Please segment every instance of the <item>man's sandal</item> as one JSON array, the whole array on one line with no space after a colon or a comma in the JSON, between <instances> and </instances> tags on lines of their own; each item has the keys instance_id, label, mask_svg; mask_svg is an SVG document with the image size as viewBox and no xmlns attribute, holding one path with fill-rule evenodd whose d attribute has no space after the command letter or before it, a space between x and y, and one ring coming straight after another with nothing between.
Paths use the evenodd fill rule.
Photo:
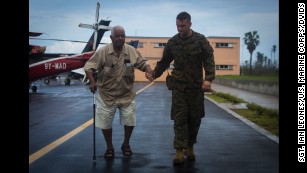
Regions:
<instances>
[{"instance_id":1,"label":"man's sandal","mask_svg":"<svg viewBox=\"0 0 307 173\"><path fill-rule=\"evenodd\" d=\"M105 158L109 159L114 158L115 153L114 155L114 149L107 149L104 155L104 159Z\"/></svg>"},{"instance_id":2,"label":"man's sandal","mask_svg":"<svg viewBox=\"0 0 307 173\"><path fill-rule=\"evenodd\" d=\"M125 145L123 144L121 148L122 152L123 155L126 156L132 156L132 152L130 146L131 145Z\"/></svg>"}]
</instances>

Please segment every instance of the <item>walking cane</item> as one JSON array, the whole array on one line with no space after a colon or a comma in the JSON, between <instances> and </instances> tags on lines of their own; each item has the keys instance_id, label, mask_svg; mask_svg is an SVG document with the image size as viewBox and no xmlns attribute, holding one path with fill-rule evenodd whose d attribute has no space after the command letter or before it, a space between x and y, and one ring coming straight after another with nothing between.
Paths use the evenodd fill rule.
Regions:
<instances>
[{"instance_id":1,"label":"walking cane","mask_svg":"<svg viewBox=\"0 0 307 173\"><path fill-rule=\"evenodd\" d=\"M95 136L96 138L95 131L95 112L96 106L95 102L96 104L96 100L95 96L96 92L94 92L93 95L93 160L96 160L96 144L95 140L96 142ZM97 72L95 72L94 71L93 76L96 82L97 80Z\"/></svg>"},{"instance_id":2,"label":"walking cane","mask_svg":"<svg viewBox=\"0 0 307 173\"><path fill-rule=\"evenodd\" d=\"M96 160L96 154L95 139L95 107L96 109L95 100L96 100L95 97L95 92L93 95L93 160Z\"/></svg>"}]
</instances>

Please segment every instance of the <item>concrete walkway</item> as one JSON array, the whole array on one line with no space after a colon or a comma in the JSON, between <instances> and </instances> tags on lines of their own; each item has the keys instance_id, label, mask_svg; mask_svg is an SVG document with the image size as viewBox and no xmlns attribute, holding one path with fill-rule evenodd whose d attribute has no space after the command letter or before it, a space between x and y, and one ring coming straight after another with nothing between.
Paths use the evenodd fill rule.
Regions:
<instances>
[{"instance_id":1,"label":"concrete walkway","mask_svg":"<svg viewBox=\"0 0 307 173\"><path fill-rule=\"evenodd\" d=\"M244 100L249 103L254 103L264 107L273 109L278 110L279 110L279 97L275 96L258 93L241 89L220 85L213 82L212 85L212 89L217 92L220 92L227 93L234 96L238 97Z\"/></svg>"}]
</instances>

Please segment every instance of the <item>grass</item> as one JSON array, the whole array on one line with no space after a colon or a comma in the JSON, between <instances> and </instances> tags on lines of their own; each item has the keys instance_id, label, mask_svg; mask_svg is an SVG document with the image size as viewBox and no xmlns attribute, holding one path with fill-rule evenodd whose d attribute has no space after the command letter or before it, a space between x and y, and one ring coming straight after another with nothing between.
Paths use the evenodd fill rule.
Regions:
<instances>
[{"instance_id":1,"label":"grass","mask_svg":"<svg viewBox=\"0 0 307 173\"><path fill-rule=\"evenodd\" d=\"M236 104L241 103L247 103L247 108L249 109L233 109L231 110L235 112L241 116L244 117L252 122L265 129L271 133L277 136L279 136L279 112L276 110L263 107L259 105L253 103L249 103L240 98L227 94L220 92L213 92L213 94L206 94L206 96L210 98L219 103L232 103Z\"/></svg>"},{"instance_id":2,"label":"grass","mask_svg":"<svg viewBox=\"0 0 307 173\"><path fill-rule=\"evenodd\" d=\"M216 76L216 78L223 79L228 79L245 80L249 80L266 81L271 81L278 82L279 80L279 76L275 75L264 76L266 75L260 76L244 75L219 75L221 76Z\"/></svg>"}]
</instances>

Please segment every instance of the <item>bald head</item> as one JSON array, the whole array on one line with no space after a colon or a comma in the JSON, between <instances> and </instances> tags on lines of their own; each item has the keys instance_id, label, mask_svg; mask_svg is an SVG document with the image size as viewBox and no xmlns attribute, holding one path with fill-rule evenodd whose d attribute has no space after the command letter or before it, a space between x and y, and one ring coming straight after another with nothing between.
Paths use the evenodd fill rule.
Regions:
<instances>
[{"instance_id":1,"label":"bald head","mask_svg":"<svg viewBox=\"0 0 307 173\"><path fill-rule=\"evenodd\" d=\"M112 41L113 45L113 48L116 50L121 50L123 46L125 43L125 37L126 37L124 28L121 26L114 26L111 31L111 35L110 37Z\"/></svg>"},{"instance_id":2,"label":"bald head","mask_svg":"<svg viewBox=\"0 0 307 173\"><path fill-rule=\"evenodd\" d=\"M118 31L125 33L125 31L123 27L121 26L114 26L111 31L111 35L114 37L115 36L115 32L119 32Z\"/></svg>"}]
</instances>

